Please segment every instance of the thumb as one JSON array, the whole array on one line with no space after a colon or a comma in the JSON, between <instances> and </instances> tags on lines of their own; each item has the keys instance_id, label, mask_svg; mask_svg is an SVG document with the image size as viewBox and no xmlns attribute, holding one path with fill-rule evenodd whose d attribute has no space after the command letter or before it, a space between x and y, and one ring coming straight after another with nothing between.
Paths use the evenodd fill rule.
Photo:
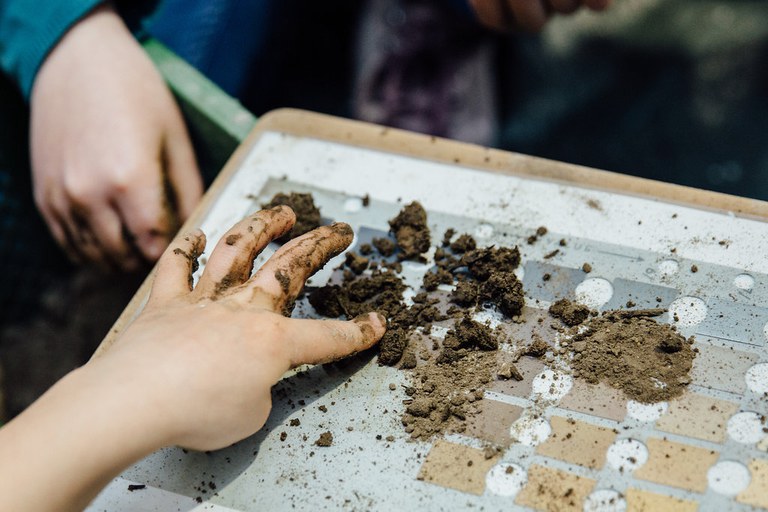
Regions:
<instances>
[{"instance_id":1,"label":"thumb","mask_svg":"<svg viewBox=\"0 0 768 512\"><path fill-rule=\"evenodd\" d=\"M287 322L288 326L286 339L290 340L293 345L291 367L307 364L322 364L346 357L371 347L384 335L386 328L386 319L379 313L371 312L348 321L334 320L324 320L292 319Z\"/></svg>"}]
</instances>

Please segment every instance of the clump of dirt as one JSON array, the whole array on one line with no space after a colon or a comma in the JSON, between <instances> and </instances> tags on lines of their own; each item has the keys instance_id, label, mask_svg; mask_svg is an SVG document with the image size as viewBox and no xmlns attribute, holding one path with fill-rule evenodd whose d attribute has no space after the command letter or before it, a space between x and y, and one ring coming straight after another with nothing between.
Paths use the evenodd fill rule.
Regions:
<instances>
[{"instance_id":1,"label":"clump of dirt","mask_svg":"<svg viewBox=\"0 0 768 512\"><path fill-rule=\"evenodd\" d=\"M330 447L333 443L333 435L329 430L320 434L319 438L313 443L320 447Z\"/></svg>"},{"instance_id":2,"label":"clump of dirt","mask_svg":"<svg viewBox=\"0 0 768 512\"><path fill-rule=\"evenodd\" d=\"M475 321L466 313L461 319L455 322L453 329L448 332L445 337L442 344L442 349L436 361L438 364L451 363L463 358L471 351L476 349L490 351L497 350L499 345L499 341L490 328Z\"/></svg>"},{"instance_id":3,"label":"clump of dirt","mask_svg":"<svg viewBox=\"0 0 768 512\"><path fill-rule=\"evenodd\" d=\"M346 260L345 263L347 267L351 269L354 273L358 275L363 273L367 269L370 262L369 259L354 252L350 251L345 255Z\"/></svg>"},{"instance_id":4,"label":"clump of dirt","mask_svg":"<svg viewBox=\"0 0 768 512\"><path fill-rule=\"evenodd\" d=\"M590 316L591 312L587 306L565 299L560 299L552 304L549 309L549 313L554 317L558 318L564 323L569 326L574 326L582 323Z\"/></svg>"},{"instance_id":5,"label":"clump of dirt","mask_svg":"<svg viewBox=\"0 0 768 512\"><path fill-rule=\"evenodd\" d=\"M399 260L412 260L423 261L422 254L428 251L430 247L430 231L427 224L427 214L420 202L414 201L403 208L396 217L389 221L391 232L394 234L397 241L397 245L401 251L398 255Z\"/></svg>"},{"instance_id":6,"label":"clump of dirt","mask_svg":"<svg viewBox=\"0 0 768 512\"><path fill-rule=\"evenodd\" d=\"M461 234L454 242L450 243L450 248L453 252L458 253L464 253L476 249L476 242L472 236L467 234Z\"/></svg>"},{"instance_id":7,"label":"clump of dirt","mask_svg":"<svg viewBox=\"0 0 768 512\"><path fill-rule=\"evenodd\" d=\"M321 216L320 211L315 205L312 194L291 192L290 194L278 193L271 199L269 203L261 205L264 208L271 208L281 205L287 205L295 212L297 220L295 224L291 230L276 241L283 243L302 235L320 226Z\"/></svg>"},{"instance_id":8,"label":"clump of dirt","mask_svg":"<svg viewBox=\"0 0 768 512\"><path fill-rule=\"evenodd\" d=\"M505 316L514 317L520 315L524 304L523 285L514 273L520 262L520 256L518 248L498 247L491 247L476 249L468 249L476 244L467 234L458 238L467 237L459 247L467 250L458 261L452 256L443 252L435 255L438 267L437 276L431 279L443 281L445 278L440 274L440 270L454 269L466 267L468 271L457 284L451 296L451 301L462 307L471 307L486 303L494 304Z\"/></svg>"},{"instance_id":9,"label":"clump of dirt","mask_svg":"<svg viewBox=\"0 0 768 512\"><path fill-rule=\"evenodd\" d=\"M682 394L691 380L689 375L696 352L692 349L693 338L686 339L668 324L660 324L650 317L664 313L662 309L610 311L579 326L571 328L569 342L573 355L571 365L574 375L594 384L604 382L623 391L629 398L644 403L652 403L669 400Z\"/></svg>"}]
</instances>

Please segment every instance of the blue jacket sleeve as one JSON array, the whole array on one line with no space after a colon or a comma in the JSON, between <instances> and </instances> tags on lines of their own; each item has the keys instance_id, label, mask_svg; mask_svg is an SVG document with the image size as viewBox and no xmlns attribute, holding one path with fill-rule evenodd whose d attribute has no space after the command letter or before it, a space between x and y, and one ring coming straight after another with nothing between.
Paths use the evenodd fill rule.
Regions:
<instances>
[{"instance_id":1,"label":"blue jacket sleeve","mask_svg":"<svg viewBox=\"0 0 768 512\"><path fill-rule=\"evenodd\" d=\"M66 32L77 22L104 0L0 0L0 66L4 72L15 80L27 100L29 98L36 73L48 54Z\"/></svg>"}]
</instances>

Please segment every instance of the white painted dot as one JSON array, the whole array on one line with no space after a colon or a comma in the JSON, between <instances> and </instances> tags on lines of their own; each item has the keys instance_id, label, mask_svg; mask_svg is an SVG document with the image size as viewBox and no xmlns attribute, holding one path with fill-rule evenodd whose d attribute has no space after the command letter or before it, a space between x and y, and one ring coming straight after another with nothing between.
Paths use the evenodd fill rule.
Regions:
<instances>
[{"instance_id":1,"label":"white painted dot","mask_svg":"<svg viewBox=\"0 0 768 512\"><path fill-rule=\"evenodd\" d=\"M510 428L510 437L520 443L527 446L535 446L541 443L547 439L551 433L551 427L548 421L542 417L524 416L516 421Z\"/></svg>"},{"instance_id":2,"label":"white painted dot","mask_svg":"<svg viewBox=\"0 0 768 512\"><path fill-rule=\"evenodd\" d=\"M411 307L414 303L413 299L417 293L414 289L410 288L406 288L403 292L402 294L403 302L406 306Z\"/></svg>"},{"instance_id":3,"label":"white painted dot","mask_svg":"<svg viewBox=\"0 0 768 512\"><path fill-rule=\"evenodd\" d=\"M601 278L588 278L578 284L575 291L576 301L593 309L598 309L610 300L613 294L613 286L608 280Z\"/></svg>"},{"instance_id":4,"label":"white painted dot","mask_svg":"<svg viewBox=\"0 0 768 512\"><path fill-rule=\"evenodd\" d=\"M590 494L586 499L583 506L584 512L622 512L627 509L627 505L626 501L620 493L611 489L600 489Z\"/></svg>"},{"instance_id":5,"label":"white painted dot","mask_svg":"<svg viewBox=\"0 0 768 512\"><path fill-rule=\"evenodd\" d=\"M513 272L516 277L522 282L525 276L525 273L523 265L519 265Z\"/></svg>"},{"instance_id":6,"label":"white painted dot","mask_svg":"<svg viewBox=\"0 0 768 512\"><path fill-rule=\"evenodd\" d=\"M423 275L429 268L429 266L423 263L412 261L403 261L402 264L402 274L405 275L412 273L419 274L423 277Z\"/></svg>"},{"instance_id":7,"label":"white painted dot","mask_svg":"<svg viewBox=\"0 0 768 512\"><path fill-rule=\"evenodd\" d=\"M707 314L707 307L704 301L700 298L688 296L684 296L676 299L669 305L669 316L676 325L683 327L691 327L700 324L705 318Z\"/></svg>"},{"instance_id":8,"label":"white painted dot","mask_svg":"<svg viewBox=\"0 0 768 512\"><path fill-rule=\"evenodd\" d=\"M494 227L488 224L484 223L479 225L475 229L474 233L477 238L490 238L494 233Z\"/></svg>"},{"instance_id":9,"label":"white painted dot","mask_svg":"<svg viewBox=\"0 0 768 512\"><path fill-rule=\"evenodd\" d=\"M486 477L486 486L488 490L494 494L507 497L513 497L523 488L527 481L527 475L525 470L521 467L515 464L509 463L501 463L494 466L489 472Z\"/></svg>"},{"instance_id":10,"label":"white painted dot","mask_svg":"<svg viewBox=\"0 0 768 512\"><path fill-rule=\"evenodd\" d=\"M747 274L739 274L734 278L733 283L734 286L740 289L746 290L750 290L754 288L755 280L751 275Z\"/></svg>"},{"instance_id":11,"label":"white painted dot","mask_svg":"<svg viewBox=\"0 0 768 512\"><path fill-rule=\"evenodd\" d=\"M351 213L355 213L361 210L363 206L362 198L348 198L344 203L343 207L346 212Z\"/></svg>"},{"instance_id":12,"label":"white painted dot","mask_svg":"<svg viewBox=\"0 0 768 512\"><path fill-rule=\"evenodd\" d=\"M472 317L476 322L486 325L492 329L494 329L503 323L505 320L504 316L499 312L493 309L483 309L473 314Z\"/></svg>"},{"instance_id":13,"label":"white painted dot","mask_svg":"<svg viewBox=\"0 0 768 512\"><path fill-rule=\"evenodd\" d=\"M764 394L768 393L768 363L760 363L751 367L745 374L745 380L748 387L753 393L760 394Z\"/></svg>"},{"instance_id":14,"label":"white painted dot","mask_svg":"<svg viewBox=\"0 0 768 512\"><path fill-rule=\"evenodd\" d=\"M764 439L767 435L763 429L767 427L757 412L741 412L736 414L730 418L727 424L727 430L730 437L737 442L744 444L752 444L757 443Z\"/></svg>"},{"instance_id":15,"label":"white painted dot","mask_svg":"<svg viewBox=\"0 0 768 512\"><path fill-rule=\"evenodd\" d=\"M675 260L669 259L665 259L659 263L658 267L659 271L662 276L668 276L676 274L679 270L679 263Z\"/></svg>"},{"instance_id":16,"label":"white painted dot","mask_svg":"<svg viewBox=\"0 0 768 512\"><path fill-rule=\"evenodd\" d=\"M608 449L606 456L608 464L614 469L621 472L626 471L633 471L645 464L648 459L648 448L642 443L634 439L620 439L611 445Z\"/></svg>"},{"instance_id":17,"label":"white painted dot","mask_svg":"<svg viewBox=\"0 0 768 512\"><path fill-rule=\"evenodd\" d=\"M708 470L707 476L709 487L716 492L728 496L734 496L748 487L751 480L750 472L743 464L733 461L720 461Z\"/></svg>"},{"instance_id":18,"label":"white painted dot","mask_svg":"<svg viewBox=\"0 0 768 512\"><path fill-rule=\"evenodd\" d=\"M414 290L418 290L421 287L423 280L425 274L429 268L428 265L411 261L402 262L402 270L400 274L404 284L408 287ZM409 296L414 297L415 292Z\"/></svg>"},{"instance_id":19,"label":"white painted dot","mask_svg":"<svg viewBox=\"0 0 768 512\"><path fill-rule=\"evenodd\" d=\"M573 385L573 376L563 373L554 371L551 369L545 369L534 378L532 384L532 390L535 395L539 395L542 399L550 401L558 401L564 397L571 389Z\"/></svg>"},{"instance_id":20,"label":"white painted dot","mask_svg":"<svg viewBox=\"0 0 768 512\"><path fill-rule=\"evenodd\" d=\"M627 411L629 416L639 421L648 422L656 421L658 419L667 411L669 405L665 402L661 402L650 404L641 403L630 399L627 403Z\"/></svg>"}]
</instances>

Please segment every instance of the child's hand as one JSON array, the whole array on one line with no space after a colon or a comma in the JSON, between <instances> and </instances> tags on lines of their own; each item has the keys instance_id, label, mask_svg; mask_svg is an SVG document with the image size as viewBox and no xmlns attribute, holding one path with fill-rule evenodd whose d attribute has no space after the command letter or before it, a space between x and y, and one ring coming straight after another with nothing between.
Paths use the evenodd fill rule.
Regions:
<instances>
[{"instance_id":1,"label":"child's hand","mask_svg":"<svg viewBox=\"0 0 768 512\"><path fill-rule=\"evenodd\" d=\"M295 299L308 277L351 242L353 233L346 223L321 227L284 245L253 277L249 277L254 258L273 239L290 230L296 219L289 207L280 207L249 216L227 232L214 250L196 287L191 289L191 273L206 242L201 231L177 238L159 259L152 291L146 307L114 344L83 367L68 374L21 414L0 429L0 493L8 510L67 511L82 510L106 483L129 465L161 447L176 444L200 450L223 448L257 431L264 424L271 407L271 388L289 368L306 363L320 363L338 359L370 347L385 333L385 319L374 313L348 321L291 319L281 314Z\"/></svg>"},{"instance_id":2,"label":"child's hand","mask_svg":"<svg viewBox=\"0 0 768 512\"><path fill-rule=\"evenodd\" d=\"M341 358L370 347L384 334L385 319L373 313L350 321L291 319L281 314L293 303L307 279L329 259L343 251L353 239L353 232L346 223L321 227L285 245L250 278L253 260L270 241L289 231L295 221L295 214L286 206L255 213L237 224L223 236L211 255L196 287L190 288L191 272L205 245L204 235L200 232L177 238L164 253L159 262L150 298L144 310L112 347L84 368L113 382L123 379L133 387L135 393L144 393L152 405L144 412L162 420L161 429L168 434L165 442L202 450L221 448L256 432L264 423L271 408L270 389L288 369L306 363L321 363Z\"/></svg>"},{"instance_id":3,"label":"child's hand","mask_svg":"<svg viewBox=\"0 0 768 512\"><path fill-rule=\"evenodd\" d=\"M202 184L186 129L174 99L150 60L108 4L97 9L74 26L46 58L37 75L31 95L31 152L35 200L54 237L75 260L89 261L111 267L132 268L142 259L153 261L158 258L182 221L190 214L202 194Z\"/></svg>"},{"instance_id":4,"label":"child's hand","mask_svg":"<svg viewBox=\"0 0 768 512\"><path fill-rule=\"evenodd\" d=\"M541 30L553 13L570 14L584 6L592 10L600 11L606 9L610 4L611 0L468 0L475 12L479 21L490 28L498 31L521 30L527 32L536 32Z\"/></svg>"}]
</instances>

